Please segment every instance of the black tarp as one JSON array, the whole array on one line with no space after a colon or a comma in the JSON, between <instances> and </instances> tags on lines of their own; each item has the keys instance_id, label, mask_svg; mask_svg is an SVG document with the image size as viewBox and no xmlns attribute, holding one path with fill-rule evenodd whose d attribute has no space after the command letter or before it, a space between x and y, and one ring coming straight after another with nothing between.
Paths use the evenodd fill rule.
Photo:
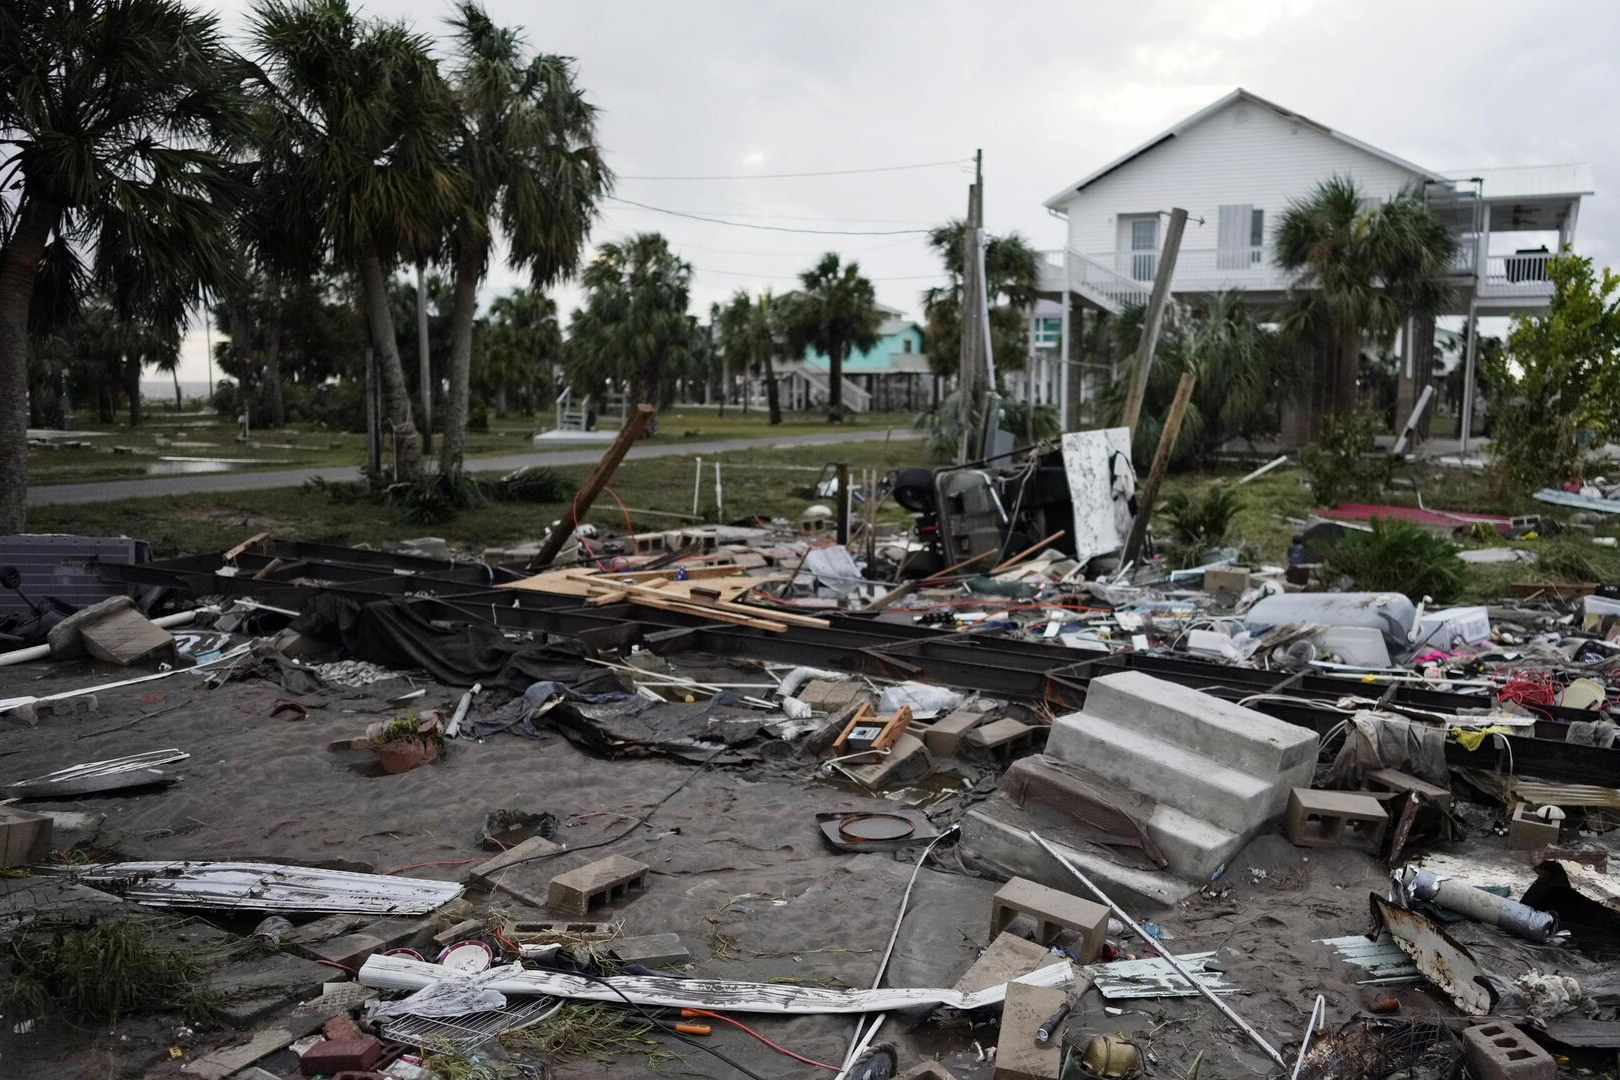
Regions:
<instances>
[{"instance_id":1,"label":"black tarp","mask_svg":"<svg viewBox=\"0 0 1620 1080\"><path fill-rule=\"evenodd\" d=\"M542 643L509 640L495 627L469 622L430 621L405 598L387 598L365 603L334 593L320 593L311 598L293 623L294 629L342 649L347 656L395 669L421 669L441 683L458 687L481 683L486 690L505 690L517 695L536 682L555 681L583 693L610 692L621 690L610 668L587 662L596 652L575 638Z\"/></svg>"}]
</instances>

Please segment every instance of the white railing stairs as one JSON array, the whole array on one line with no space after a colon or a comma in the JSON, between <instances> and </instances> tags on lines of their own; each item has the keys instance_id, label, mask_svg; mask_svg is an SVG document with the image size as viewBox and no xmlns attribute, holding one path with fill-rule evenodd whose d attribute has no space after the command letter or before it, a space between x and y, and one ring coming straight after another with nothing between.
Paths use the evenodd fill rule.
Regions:
<instances>
[{"instance_id":1,"label":"white railing stairs","mask_svg":"<svg viewBox=\"0 0 1620 1080\"><path fill-rule=\"evenodd\" d=\"M846 377L841 377L843 405L852 412L864 413L870 410L871 396L868 392L852 382ZM811 387L820 391L825 397L830 397L830 373L818 369L808 364L800 366L800 373Z\"/></svg>"},{"instance_id":2,"label":"white railing stairs","mask_svg":"<svg viewBox=\"0 0 1620 1080\"><path fill-rule=\"evenodd\" d=\"M1066 270L1071 290L1079 293L1096 306L1111 314L1119 314L1129 306L1146 306L1151 294L1152 282L1139 280L1121 273L1109 266L1070 248L1065 254Z\"/></svg>"},{"instance_id":3,"label":"white railing stairs","mask_svg":"<svg viewBox=\"0 0 1620 1080\"><path fill-rule=\"evenodd\" d=\"M556 399L556 430L587 431L590 396L586 395L574 404L572 387L567 387Z\"/></svg>"}]
</instances>

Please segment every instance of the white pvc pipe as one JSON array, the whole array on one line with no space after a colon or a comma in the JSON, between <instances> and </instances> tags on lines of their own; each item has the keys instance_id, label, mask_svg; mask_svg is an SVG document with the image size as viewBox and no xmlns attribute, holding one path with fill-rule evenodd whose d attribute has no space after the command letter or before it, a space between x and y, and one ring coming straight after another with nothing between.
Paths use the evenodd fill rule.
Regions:
<instances>
[{"instance_id":1,"label":"white pvc pipe","mask_svg":"<svg viewBox=\"0 0 1620 1080\"><path fill-rule=\"evenodd\" d=\"M50 653L50 645L38 645L0 654L0 667L15 665L49 657ZM198 613L195 609L158 617L151 620L156 626L163 628L186 625L193 621Z\"/></svg>"}]
</instances>

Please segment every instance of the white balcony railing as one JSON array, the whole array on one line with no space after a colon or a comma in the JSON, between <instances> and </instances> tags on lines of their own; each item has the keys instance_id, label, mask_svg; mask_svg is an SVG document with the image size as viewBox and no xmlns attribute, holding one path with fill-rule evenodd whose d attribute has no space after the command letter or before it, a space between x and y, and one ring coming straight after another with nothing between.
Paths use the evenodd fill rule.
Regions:
<instances>
[{"instance_id":1,"label":"white balcony railing","mask_svg":"<svg viewBox=\"0 0 1620 1080\"><path fill-rule=\"evenodd\" d=\"M1289 276L1274 264L1265 246L1247 247L1183 249L1178 254L1172 285L1173 291L1216 291L1227 288L1252 289L1280 289L1286 287ZM1120 275L1142 283L1149 290L1158 270L1160 252L1139 250L1088 254L1087 258L1111 268Z\"/></svg>"},{"instance_id":2,"label":"white balcony railing","mask_svg":"<svg viewBox=\"0 0 1620 1080\"><path fill-rule=\"evenodd\" d=\"M1500 295L1533 295L1550 294L1552 287L1546 264L1554 255L1549 252L1529 252L1516 254L1487 256L1482 291Z\"/></svg>"}]
</instances>

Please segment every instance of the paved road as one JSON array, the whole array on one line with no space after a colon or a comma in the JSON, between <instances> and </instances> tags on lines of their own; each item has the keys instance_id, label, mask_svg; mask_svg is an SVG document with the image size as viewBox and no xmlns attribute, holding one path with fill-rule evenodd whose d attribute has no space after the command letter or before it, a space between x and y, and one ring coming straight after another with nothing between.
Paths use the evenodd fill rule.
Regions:
<instances>
[{"instance_id":1,"label":"paved road","mask_svg":"<svg viewBox=\"0 0 1620 1080\"><path fill-rule=\"evenodd\" d=\"M130 480L33 487L28 492L28 506L43 506L106 502L131 498L159 497L197 493L223 493L293 487L315 476L330 481L355 480L358 473L355 465L270 471L173 476ZM861 428L818 434L784 435L771 437L699 440L638 446L630 451L629 460L699 455L754 448L812 446L883 439L886 431ZM600 459L607 446L600 444L577 449L546 451L468 459L468 469L479 472L504 472L531 465L563 466L593 464ZM918 439L917 432L902 428L888 431L889 439Z\"/></svg>"}]
</instances>

